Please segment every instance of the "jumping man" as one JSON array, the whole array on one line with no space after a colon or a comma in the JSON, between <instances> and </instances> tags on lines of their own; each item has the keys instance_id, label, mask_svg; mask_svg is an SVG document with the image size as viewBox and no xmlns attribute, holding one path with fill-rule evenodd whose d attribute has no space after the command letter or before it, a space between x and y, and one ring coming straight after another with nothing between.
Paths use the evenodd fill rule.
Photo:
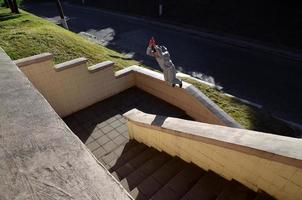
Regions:
<instances>
[{"instance_id":1,"label":"jumping man","mask_svg":"<svg viewBox=\"0 0 302 200\"><path fill-rule=\"evenodd\" d=\"M160 67L163 71L165 81L169 82L173 87L174 87L177 83L181 89L182 86L182 81L176 77L176 70L174 65L170 58L170 55L166 47L164 46L160 46L156 45L156 43L153 37L149 40L149 44L146 51L146 54L155 58L158 63Z\"/></svg>"}]
</instances>

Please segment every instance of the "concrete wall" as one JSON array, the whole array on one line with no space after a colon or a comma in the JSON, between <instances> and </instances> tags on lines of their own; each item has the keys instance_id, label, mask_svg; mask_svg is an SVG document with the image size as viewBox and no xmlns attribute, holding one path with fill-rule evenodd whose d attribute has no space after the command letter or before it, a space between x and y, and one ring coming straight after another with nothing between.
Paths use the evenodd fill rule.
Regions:
<instances>
[{"instance_id":1,"label":"concrete wall","mask_svg":"<svg viewBox=\"0 0 302 200\"><path fill-rule=\"evenodd\" d=\"M135 85L145 91L163 100L180 108L186 112L190 116L197 121L204 122L212 124L225 125L231 127L242 128L240 124L238 123L231 117L220 108L206 96L194 86L188 83L183 82L183 88L175 87L171 87L168 83L164 81L162 74L157 72L136 66L133 66L128 69L135 73Z\"/></svg>"},{"instance_id":2,"label":"concrete wall","mask_svg":"<svg viewBox=\"0 0 302 200\"><path fill-rule=\"evenodd\" d=\"M240 128L242 127L200 91L192 85L184 82L182 88L172 87L163 80L163 74L137 66L132 66L114 73L112 65L103 66L98 64L87 68L86 64L87 60L84 58L80 58L56 65L53 64L52 55L48 53L42 54L14 61L49 102L60 116L63 117L68 115L118 93L130 87L135 86L163 100L180 108L197 121Z\"/></svg>"},{"instance_id":3,"label":"concrete wall","mask_svg":"<svg viewBox=\"0 0 302 200\"><path fill-rule=\"evenodd\" d=\"M143 74L139 74L137 73L135 77L135 81L137 86L145 91L178 107L185 111L188 115L192 117L198 121L214 124L224 125L222 121L215 115L214 115L195 98L184 90L177 87L173 88L168 84L162 81Z\"/></svg>"},{"instance_id":4,"label":"concrete wall","mask_svg":"<svg viewBox=\"0 0 302 200\"><path fill-rule=\"evenodd\" d=\"M228 179L235 179L250 188L256 191L260 189L281 200L299 200L302 196L302 141L298 139L272 135L264 133L201 123L173 118L167 118L143 113L137 110L133 110L123 115L128 119L128 123L129 134L131 138L160 150L164 151L174 156L178 156L187 161L192 162L204 169L213 171L223 176Z\"/></svg>"},{"instance_id":5,"label":"concrete wall","mask_svg":"<svg viewBox=\"0 0 302 200\"><path fill-rule=\"evenodd\" d=\"M52 55L47 53L15 61L21 70L29 79L33 84L43 95L59 115L62 117L66 116L120 92L134 85L134 78L132 74L125 76L116 77L114 73L112 65L103 67L102 66L92 67L88 67L93 70L88 70L86 63L88 61L84 58L80 58L57 65L53 64Z\"/></svg>"}]
</instances>

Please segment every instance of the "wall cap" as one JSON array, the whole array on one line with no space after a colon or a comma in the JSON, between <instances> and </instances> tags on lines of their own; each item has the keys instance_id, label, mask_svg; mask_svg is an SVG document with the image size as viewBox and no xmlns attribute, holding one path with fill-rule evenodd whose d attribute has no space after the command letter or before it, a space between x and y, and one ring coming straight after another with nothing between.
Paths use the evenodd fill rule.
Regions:
<instances>
[{"instance_id":1,"label":"wall cap","mask_svg":"<svg viewBox=\"0 0 302 200\"><path fill-rule=\"evenodd\" d=\"M40 54L24 58L16 60L14 62L18 67L22 67L33 64L49 60L52 60L53 59L53 55L50 53L43 53L41 54Z\"/></svg>"},{"instance_id":2,"label":"wall cap","mask_svg":"<svg viewBox=\"0 0 302 200\"><path fill-rule=\"evenodd\" d=\"M70 68L81 65L87 63L88 59L87 61L87 58L81 57L79 58L78 58L71 60L55 65L54 68L56 71L60 71Z\"/></svg>"},{"instance_id":3,"label":"wall cap","mask_svg":"<svg viewBox=\"0 0 302 200\"><path fill-rule=\"evenodd\" d=\"M88 67L88 71L93 72L94 72L105 69L114 65L114 62L112 61L106 61L99 63Z\"/></svg>"},{"instance_id":4,"label":"wall cap","mask_svg":"<svg viewBox=\"0 0 302 200\"><path fill-rule=\"evenodd\" d=\"M302 140L300 139L276 135L243 129L234 128L209 124L193 121L155 115L144 113L136 109L132 109L123 115L127 120L139 125L142 126L153 129L157 129L177 136L200 141L202 142L219 146L259 157L302 168Z\"/></svg>"}]
</instances>

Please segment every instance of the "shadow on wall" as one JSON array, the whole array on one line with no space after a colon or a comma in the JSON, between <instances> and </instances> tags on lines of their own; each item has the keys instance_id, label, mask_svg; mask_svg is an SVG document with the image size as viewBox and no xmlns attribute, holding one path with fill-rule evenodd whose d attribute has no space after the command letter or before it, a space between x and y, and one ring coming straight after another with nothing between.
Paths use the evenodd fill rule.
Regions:
<instances>
[{"instance_id":1,"label":"shadow on wall","mask_svg":"<svg viewBox=\"0 0 302 200\"><path fill-rule=\"evenodd\" d=\"M166 116L162 116L156 115L156 116L152 122L151 125L161 127L167 118Z\"/></svg>"}]
</instances>

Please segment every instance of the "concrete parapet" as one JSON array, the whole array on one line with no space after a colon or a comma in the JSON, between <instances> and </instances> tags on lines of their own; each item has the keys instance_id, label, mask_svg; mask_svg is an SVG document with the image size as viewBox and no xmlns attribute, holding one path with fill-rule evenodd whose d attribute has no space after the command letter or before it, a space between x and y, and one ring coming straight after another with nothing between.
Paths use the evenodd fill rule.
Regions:
<instances>
[{"instance_id":1,"label":"concrete parapet","mask_svg":"<svg viewBox=\"0 0 302 200\"><path fill-rule=\"evenodd\" d=\"M127 119L128 129L130 137L149 146L151 146L161 151L164 151L173 156L178 156L186 161L195 163L202 168L207 170L211 170L230 180L235 179L255 191L260 189L281 200L300 200L302 193L302 141L299 139L280 136L248 130L208 124L174 118L147 114L135 109L123 114Z\"/></svg>"}]
</instances>

